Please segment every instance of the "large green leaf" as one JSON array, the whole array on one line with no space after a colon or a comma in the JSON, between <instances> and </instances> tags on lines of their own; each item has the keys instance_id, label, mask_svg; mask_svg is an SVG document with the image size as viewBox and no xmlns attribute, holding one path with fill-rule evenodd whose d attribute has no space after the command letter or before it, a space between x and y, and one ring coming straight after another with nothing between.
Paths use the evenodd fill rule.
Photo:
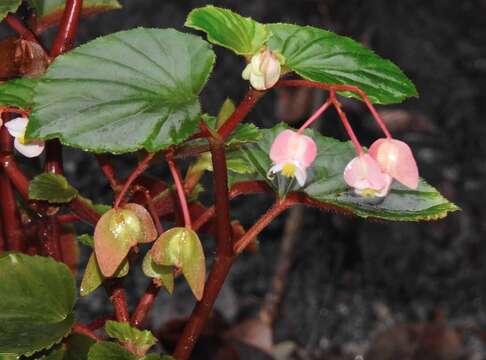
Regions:
<instances>
[{"instance_id":1,"label":"large green leaf","mask_svg":"<svg viewBox=\"0 0 486 360\"><path fill-rule=\"evenodd\" d=\"M156 151L181 142L197 130L200 117L200 107L198 96L208 78L213 66L215 56L208 43L194 35L186 34L170 29L151 29L139 28L109 35L92 41L58 58L51 66L37 87L34 107L27 130L27 137L44 139L59 138L62 143L94 152L124 153L143 148L149 151Z\"/></svg>"},{"instance_id":2,"label":"large green leaf","mask_svg":"<svg viewBox=\"0 0 486 360\"><path fill-rule=\"evenodd\" d=\"M69 184L65 177L61 175L50 173L42 173L34 178L30 183L29 188L29 199L44 200L50 203L68 203L78 195L78 191Z\"/></svg>"},{"instance_id":3,"label":"large green leaf","mask_svg":"<svg viewBox=\"0 0 486 360\"><path fill-rule=\"evenodd\" d=\"M34 89L38 81L33 79L27 78L21 78L8 81L0 85L0 107L16 107L24 109L28 109L32 106L32 102L34 95Z\"/></svg>"},{"instance_id":4,"label":"large green leaf","mask_svg":"<svg viewBox=\"0 0 486 360\"><path fill-rule=\"evenodd\" d=\"M309 26L302 26L279 23L267 25L272 32L272 36L267 43L270 48L279 52L285 57L285 66L306 79L324 83L356 85L366 92L372 102L385 104L399 102L410 96L417 96L416 88L398 67L391 62L380 57L371 50L347 37L340 36L332 32ZM355 97L356 95L348 93L342 94Z\"/></svg>"},{"instance_id":5,"label":"large green leaf","mask_svg":"<svg viewBox=\"0 0 486 360\"><path fill-rule=\"evenodd\" d=\"M355 155L353 147L350 142L341 142L335 139L323 136L311 130L307 130L306 134L312 137L316 142L318 149L318 154L314 163L308 170L309 178L307 183L303 189L297 189L294 184L293 190L298 190L305 193L315 206L325 208L339 210L357 215L365 218L369 217L387 220L406 221L430 220L445 217L448 213L458 209L455 205L447 200L435 189L422 180L417 190L406 189L397 182L393 183L391 192L381 201L358 196L344 183L343 174L346 165ZM230 153L231 158L244 162L247 172L239 173L229 172L231 183L247 180L265 180L277 193L285 194L287 190L287 184L278 176L272 181L268 179L266 175L272 164L268 154L272 143L276 136L288 126L280 124L271 129L262 130L263 138L258 144L248 144Z\"/></svg>"},{"instance_id":6,"label":"large green leaf","mask_svg":"<svg viewBox=\"0 0 486 360\"><path fill-rule=\"evenodd\" d=\"M75 281L71 272L64 264L58 263L51 258L24 255L15 253L9 253L0 258L0 353L21 355L28 354L50 347L68 334L74 321L73 310L75 299Z\"/></svg>"},{"instance_id":7,"label":"large green leaf","mask_svg":"<svg viewBox=\"0 0 486 360\"><path fill-rule=\"evenodd\" d=\"M247 17L243 17L227 9L217 7L209 5L204 7L192 10L188 16L186 21L185 26L206 32L209 41L232 50L239 55L251 55L257 52L265 43L271 35L266 26Z\"/></svg>"},{"instance_id":8,"label":"large green leaf","mask_svg":"<svg viewBox=\"0 0 486 360\"><path fill-rule=\"evenodd\" d=\"M66 0L27 0L36 13L35 26L35 32L41 32L51 26L56 25L61 20L64 10ZM82 16L87 16L113 9L121 8L120 3L116 0L84 0L83 5Z\"/></svg>"},{"instance_id":9,"label":"large green leaf","mask_svg":"<svg viewBox=\"0 0 486 360\"><path fill-rule=\"evenodd\" d=\"M0 21L4 19L7 15L9 13L14 13L20 5L21 4L21 0L2 0L0 3Z\"/></svg>"}]
</instances>

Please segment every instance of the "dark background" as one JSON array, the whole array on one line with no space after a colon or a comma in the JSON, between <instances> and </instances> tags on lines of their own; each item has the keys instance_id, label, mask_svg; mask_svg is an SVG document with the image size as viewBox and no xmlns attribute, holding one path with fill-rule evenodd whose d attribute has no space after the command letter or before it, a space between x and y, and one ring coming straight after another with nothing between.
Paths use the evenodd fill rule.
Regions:
<instances>
[{"instance_id":1,"label":"dark background","mask_svg":"<svg viewBox=\"0 0 486 360\"><path fill-rule=\"evenodd\" d=\"M486 327L485 296L484 234L485 144L482 140L486 132L484 121L486 81L486 0L447 1L328 0L274 1L251 0L241 1L121 0L125 8L82 21L79 31L79 43L113 32L139 26L183 29L184 19L191 9L209 3L227 7L263 22L288 22L322 27L359 40L401 67L417 86L421 98L386 107L386 118L397 137L406 141L413 147L422 176L463 209L441 221L430 223L371 223L358 219L306 209L290 275L287 280L288 291L275 326L275 341L291 340L310 354L317 354L339 345L356 356L366 349L372 336L389 319L391 323L426 321L432 309L442 312L451 326L473 324ZM270 284L286 214L272 224L260 237L260 251L254 255L246 255L239 259L225 286L218 308L229 322L236 322L241 318L256 311ZM241 78L242 60L225 49L216 48L217 60L215 70L201 98L205 111L214 114L227 96L239 102L248 86ZM271 92L248 117L259 126L268 127L281 120L291 109L297 112L288 118L298 124L316 107L323 95L315 92L298 95L311 100L297 103L286 101L285 93ZM86 195L98 201L110 201L107 186L91 156L75 150L67 150L67 177ZM164 294L158 300L151 324L156 328L169 319L186 315L192 308L193 300L185 284L178 281L176 294L171 299ZM359 103L349 101L346 106L356 130L366 145L379 135L369 115ZM233 213L248 227L271 201L263 195L234 202ZM85 319L92 319L106 300L101 290L81 303L79 307ZM344 132L333 115L327 115L321 127L324 134L344 139ZM476 338L466 334L467 359L482 359L481 344ZM146 285L146 279L138 278L137 282L129 280L131 302ZM134 159L126 157L117 162L125 172Z\"/></svg>"}]
</instances>

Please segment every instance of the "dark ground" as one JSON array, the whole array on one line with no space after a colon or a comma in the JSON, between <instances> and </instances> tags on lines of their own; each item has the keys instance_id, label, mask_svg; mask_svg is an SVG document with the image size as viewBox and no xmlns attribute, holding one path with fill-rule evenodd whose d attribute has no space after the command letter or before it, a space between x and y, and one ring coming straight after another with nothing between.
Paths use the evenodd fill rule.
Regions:
<instances>
[{"instance_id":1,"label":"dark ground","mask_svg":"<svg viewBox=\"0 0 486 360\"><path fill-rule=\"evenodd\" d=\"M287 282L288 290L275 329L276 342L290 339L311 352L341 345L358 356L365 349L373 332L387 323L406 321L424 321L432 309L442 309L451 325L474 324L486 328L485 295L485 266L486 246L482 240L486 230L484 198L485 178L486 127L484 123L486 82L486 0L440 1L335 0L269 1L254 0L240 1L121 0L125 9L98 16L82 23L80 38L82 42L116 31L141 26L182 28L187 13L193 8L208 3L225 6L264 22L284 21L323 27L360 40L400 66L417 85L421 97L390 107L390 123L397 127L396 135L410 143L414 149L422 176L463 209L439 222L415 224L368 223L362 220L306 209L294 262ZM257 309L269 284L285 219L284 215L260 236L260 253L245 256L237 262L224 290L219 309L230 322ZM214 73L202 95L205 110L213 114L227 96L239 101L247 87L240 75L243 63L228 51L217 48L218 61ZM101 176L91 176L98 170L93 158L76 151L67 151L72 160L67 167L67 177L87 195L106 202L108 188ZM157 303L153 324L157 326L168 319L187 314L192 306L192 299L187 288L180 282L174 298L163 295ZM285 112L285 105L281 95L269 95L250 116L260 126L270 126L278 120L274 111ZM233 214L240 217L245 226L255 221L254 210L269 205L269 199L251 197L234 203ZM369 141L378 135L364 109L352 102L348 109L360 136ZM95 314L105 299L100 291L97 295L81 302L80 310ZM470 359L486 358L478 341L467 335L465 344L472 349ZM330 118L322 127L324 133L342 138L344 133ZM145 287L145 279L133 287L139 291ZM308 113L303 109L298 119L303 120Z\"/></svg>"}]
</instances>

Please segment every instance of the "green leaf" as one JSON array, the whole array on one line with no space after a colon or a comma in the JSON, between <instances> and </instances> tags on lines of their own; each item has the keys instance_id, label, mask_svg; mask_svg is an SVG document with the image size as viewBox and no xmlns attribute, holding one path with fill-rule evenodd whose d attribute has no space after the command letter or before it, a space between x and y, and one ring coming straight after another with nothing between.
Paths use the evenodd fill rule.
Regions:
<instances>
[{"instance_id":1,"label":"green leaf","mask_svg":"<svg viewBox=\"0 0 486 360\"><path fill-rule=\"evenodd\" d=\"M140 330L132 326L128 323L117 322L110 320L106 322L105 329L107 335L120 341L120 342L129 343L136 349L136 353L141 354L145 354L147 350L157 343L157 340L150 331L146 330Z\"/></svg>"},{"instance_id":2,"label":"green leaf","mask_svg":"<svg viewBox=\"0 0 486 360\"><path fill-rule=\"evenodd\" d=\"M35 27L35 31L39 33L51 26L56 25L61 20L64 10L66 0L27 0L36 13ZM121 8L120 3L116 0L84 0L82 14L83 17L92 15L113 9Z\"/></svg>"},{"instance_id":3,"label":"green leaf","mask_svg":"<svg viewBox=\"0 0 486 360\"><path fill-rule=\"evenodd\" d=\"M75 281L71 272L64 264L56 262L52 258L33 256L35 257L14 253L9 253L0 258L0 310L0 353L6 354L29 355L37 351L48 348L62 340L69 332L74 322L73 309L75 298Z\"/></svg>"},{"instance_id":4,"label":"green leaf","mask_svg":"<svg viewBox=\"0 0 486 360\"><path fill-rule=\"evenodd\" d=\"M115 343L109 342L98 342L92 346L88 354L88 360L135 360L137 359L134 354L133 354L119 345Z\"/></svg>"},{"instance_id":5,"label":"green leaf","mask_svg":"<svg viewBox=\"0 0 486 360\"><path fill-rule=\"evenodd\" d=\"M138 28L101 37L57 58L48 70L36 89L35 104L27 129L27 137L46 139L59 138L63 144L80 148L86 151L124 153L144 148L153 152L181 142L197 131L200 114L198 95L207 81L215 60L215 56L208 43L193 35L181 33L172 29L152 29Z\"/></svg>"},{"instance_id":6,"label":"green leaf","mask_svg":"<svg viewBox=\"0 0 486 360\"><path fill-rule=\"evenodd\" d=\"M0 21L1 21L6 17L8 13L12 13L16 12L21 3L21 0L3 0L0 4Z\"/></svg>"},{"instance_id":7,"label":"green leaf","mask_svg":"<svg viewBox=\"0 0 486 360\"><path fill-rule=\"evenodd\" d=\"M89 258L81 283L80 288L80 295L84 297L88 295L98 288L106 279L102 274L97 262L96 258L93 252ZM121 278L127 275L129 271L129 263L126 258L121 264L112 277Z\"/></svg>"},{"instance_id":8,"label":"green leaf","mask_svg":"<svg viewBox=\"0 0 486 360\"><path fill-rule=\"evenodd\" d=\"M209 41L213 43L227 48L235 52L236 54L250 56L257 52L265 43L271 35L266 26L247 17L243 17L238 14L226 9L209 5L204 7L195 9L190 12L185 23L185 26L206 32Z\"/></svg>"},{"instance_id":9,"label":"green leaf","mask_svg":"<svg viewBox=\"0 0 486 360\"><path fill-rule=\"evenodd\" d=\"M84 335L78 334L71 334L68 339L68 344L66 353L63 360L86 360L90 349L96 342L96 341Z\"/></svg>"},{"instance_id":10,"label":"green leaf","mask_svg":"<svg viewBox=\"0 0 486 360\"><path fill-rule=\"evenodd\" d=\"M157 279L161 281L163 286L165 287L170 294L172 294L174 289L174 272L171 266L165 266L157 264L153 260L150 252L147 252L144 258L143 262L142 269L145 275L151 278Z\"/></svg>"},{"instance_id":11,"label":"green leaf","mask_svg":"<svg viewBox=\"0 0 486 360\"><path fill-rule=\"evenodd\" d=\"M78 195L78 191L69 184L64 176L52 173L42 173L34 178L30 183L29 190L29 198L36 200L44 200L50 203L68 203Z\"/></svg>"},{"instance_id":12,"label":"green leaf","mask_svg":"<svg viewBox=\"0 0 486 360\"><path fill-rule=\"evenodd\" d=\"M23 109L28 109L32 107L33 103L34 91L37 81L33 79L23 77L25 78L16 79L5 82L0 85L0 107L17 107Z\"/></svg>"},{"instance_id":13,"label":"green leaf","mask_svg":"<svg viewBox=\"0 0 486 360\"><path fill-rule=\"evenodd\" d=\"M219 129L231 116L235 110L236 108L234 103L230 98L226 98L221 107L217 115L216 120L216 129Z\"/></svg>"},{"instance_id":14,"label":"green leaf","mask_svg":"<svg viewBox=\"0 0 486 360\"><path fill-rule=\"evenodd\" d=\"M446 216L448 212L457 211L457 207L446 199L435 189L422 180L417 190L407 189L395 181L390 192L383 200L370 199L355 195L353 190L346 185L343 179L344 168L351 159L356 156L351 142L341 142L332 138L325 137L311 130L306 130L306 134L312 137L316 142L318 149L318 154L314 163L308 170L308 182L303 189L292 188L305 193L312 202L312 206L335 210L341 210L361 217L397 221L413 221L439 219ZM245 162L247 167L254 170L250 173L237 174L233 172L229 173L231 183L248 180L264 180L279 194L286 194L288 184L282 181L283 177L278 176L271 182L266 175L272 164L268 154L272 143L277 135L288 126L280 124L271 129L263 130L263 138L259 143L246 145L231 153L231 156Z\"/></svg>"},{"instance_id":15,"label":"green leaf","mask_svg":"<svg viewBox=\"0 0 486 360\"><path fill-rule=\"evenodd\" d=\"M176 227L165 232L158 238L150 251L153 261L159 265L170 266L174 266L181 269L184 276L195 297L200 300L204 291L205 277L205 258L203 249L198 235L192 230L188 228Z\"/></svg>"},{"instance_id":16,"label":"green leaf","mask_svg":"<svg viewBox=\"0 0 486 360\"><path fill-rule=\"evenodd\" d=\"M76 237L77 241L78 241L83 244L92 248L94 247L94 241L93 236L92 236L88 234L82 234Z\"/></svg>"},{"instance_id":17,"label":"green leaf","mask_svg":"<svg viewBox=\"0 0 486 360\"><path fill-rule=\"evenodd\" d=\"M313 27L278 23L268 25L272 35L268 42L270 48L282 54L286 61L284 65L304 78L310 80L332 84L339 84L356 85L366 93L372 102L386 104L400 102L408 96L417 96L416 88L398 67L391 62L380 57L371 50L349 38L328 31ZM360 97L350 93L340 93L346 96Z\"/></svg>"}]
</instances>

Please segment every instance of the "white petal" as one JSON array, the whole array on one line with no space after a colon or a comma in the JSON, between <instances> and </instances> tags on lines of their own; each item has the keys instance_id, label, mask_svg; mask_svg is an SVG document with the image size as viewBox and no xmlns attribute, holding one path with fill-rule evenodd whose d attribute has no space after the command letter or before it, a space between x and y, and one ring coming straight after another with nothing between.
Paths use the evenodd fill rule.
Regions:
<instances>
[{"instance_id":1,"label":"white petal","mask_svg":"<svg viewBox=\"0 0 486 360\"><path fill-rule=\"evenodd\" d=\"M5 122L5 126L9 132L11 136L15 137L19 137L24 136L28 122L28 119L23 117L19 117L11 120L6 123Z\"/></svg>"},{"instance_id":2,"label":"white petal","mask_svg":"<svg viewBox=\"0 0 486 360\"><path fill-rule=\"evenodd\" d=\"M300 187L302 187L304 186L306 182L307 176L306 170L300 166L296 166L296 169L295 176Z\"/></svg>"},{"instance_id":3,"label":"white petal","mask_svg":"<svg viewBox=\"0 0 486 360\"><path fill-rule=\"evenodd\" d=\"M46 144L42 141L35 141L29 142L25 144L21 144L18 139L19 138L15 138L14 145L15 149L21 153L23 155L29 158L37 157L38 156L43 152L45 145Z\"/></svg>"},{"instance_id":4,"label":"white petal","mask_svg":"<svg viewBox=\"0 0 486 360\"><path fill-rule=\"evenodd\" d=\"M254 73L251 73L250 76L250 82L254 89L255 88L257 90L265 90L267 89L265 85L265 80L263 75L258 75Z\"/></svg>"},{"instance_id":5,"label":"white petal","mask_svg":"<svg viewBox=\"0 0 486 360\"><path fill-rule=\"evenodd\" d=\"M281 171L283 167L283 165L281 162L280 164L276 164L271 167L268 171L267 174L267 178L271 180L275 177L274 176L276 173Z\"/></svg>"},{"instance_id":6,"label":"white petal","mask_svg":"<svg viewBox=\"0 0 486 360\"><path fill-rule=\"evenodd\" d=\"M251 69L251 64L247 64L242 73L242 78L246 80L248 80L250 79Z\"/></svg>"}]
</instances>

